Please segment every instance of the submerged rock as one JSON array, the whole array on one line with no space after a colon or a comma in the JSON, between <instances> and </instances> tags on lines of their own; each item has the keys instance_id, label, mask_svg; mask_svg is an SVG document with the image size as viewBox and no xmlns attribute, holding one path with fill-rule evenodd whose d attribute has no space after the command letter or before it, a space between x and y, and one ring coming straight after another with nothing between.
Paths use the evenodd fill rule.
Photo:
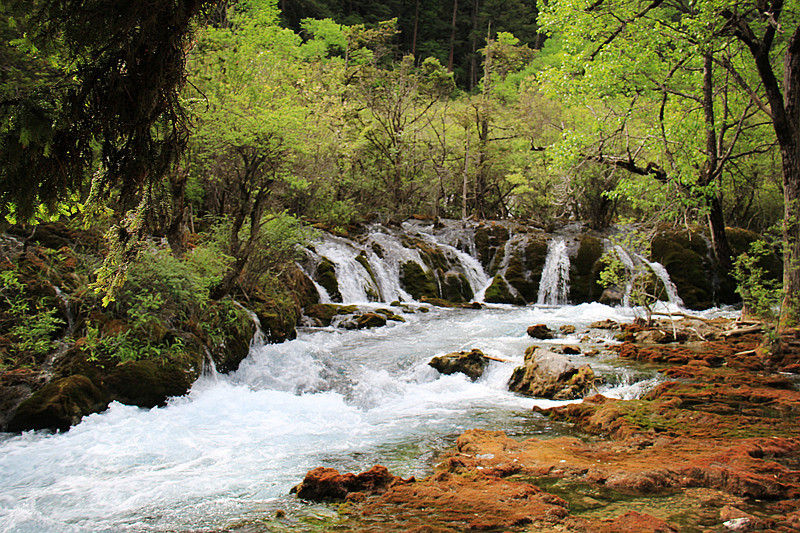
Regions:
<instances>
[{"instance_id":1,"label":"submerged rock","mask_svg":"<svg viewBox=\"0 0 800 533\"><path fill-rule=\"evenodd\" d=\"M579 366L563 355L541 348L532 346L525 351L525 364L515 369L507 385L510 391L529 396L560 400L565 400L582 398L594 390L595 382L595 375L591 368L586 364Z\"/></svg>"},{"instance_id":2,"label":"submerged rock","mask_svg":"<svg viewBox=\"0 0 800 533\"><path fill-rule=\"evenodd\" d=\"M308 472L302 482L291 489L290 493L295 494L300 498L312 501L336 501L354 497L356 492L362 495L382 494L397 483L411 483L414 479L405 480L390 473L387 468L381 465L375 465L369 470L356 475L351 473L341 474L333 468L319 467Z\"/></svg>"},{"instance_id":3,"label":"submerged rock","mask_svg":"<svg viewBox=\"0 0 800 533\"><path fill-rule=\"evenodd\" d=\"M447 375L459 372L464 374L471 378L473 381L481 377L489 361L480 349L472 349L470 352L464 351L450 353L442 356L434 357L428 364L441 373Z\"/></svg>"}]
</instances>

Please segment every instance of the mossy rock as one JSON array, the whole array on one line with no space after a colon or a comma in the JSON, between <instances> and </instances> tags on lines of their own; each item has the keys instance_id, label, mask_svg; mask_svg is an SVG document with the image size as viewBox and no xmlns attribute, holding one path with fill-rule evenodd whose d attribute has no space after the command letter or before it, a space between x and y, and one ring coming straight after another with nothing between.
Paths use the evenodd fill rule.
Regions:
<instances>
[{"instance_id":1,"label":"mossy rock","mask_svg":"<svg viewBox=\"0 0 800 533\"><path fill-rule=\"evenodd\" d=\"M504 277L507 283L514 288L525 302L535 302L538 296L539 280L540 275L535 278L527 276L523 266L523 259L517 255L513 255L508 262Z\"/></svg>"},{"instance_id":2,"label":"mossy rock","mask_svg":"<svg viewBox=\"0 0 800 533\"><path fill-rule=\"evenodd\" d=\"M473 381L481 377L489 362L482 351L478 349L473 349L470 351L465 351L455 352L432 358L428 364L442 374L449 375L456 373L462 373L466 375Z\"/></svg>"},{"instance_id":3,"label":"mossy rock","mask_svg":"<svg viewBox=\"0 0 800 533\"><path fill-rule=\"evenodd\" d=\"M165 405L168 397L185 395L199 375L203 364L201 356L189 354L190 364L181 364L171 361L140 360L123 362L110 370L104 381L106 387L114 399L126 404L149 408Z\"/></svg>"},{"instance_id":4,"label":"mossy rock","mask_svg":"<svg viewBox=\"0 0 800 533\"><path fill-rule=\"evenodd\" d=\"M495 275L491 284L486 290L484 300L489 303L507 303L511 304L524 305L525 302L511 293L506 281L501 274Z\"/></svg>"},{"instance_id":5,"label":"mossy rock","mask_svg":"<svg viewBox=\"0 0 800 533\"><path fill-rule=\"evenodd\" d=\"M474 294L465 275L459 272L450 271L444 274L442 284L442 297L447 300L454 302L465 302L471 300Z\"/></svg>"},{"instance_id":6,"label":"mossy rock","mask_svg":"<svg viewBox=\"0 0 800 533\"><path fill-rule=\"evenodd\" d=\"M389 309L383 308L377 308L374 312L382 315L389 321L406 322L405 318L401 316L396 314Z\"/></svg>"},{"instance_id":7,"label":"mossy rock","mask_svg":"<svg viewBox=\"0 0 800 533\"><path fill-rule=\"evenodd\" d=\"M702 237L694 236L687 236L685 232L671 230L658 233L651 242L651 258L665 267L681 298L689 309L704 309L715 305L715 288L713 282L714 275L707 254L707 249L702 254L698 252L698 238L702 241Z\"/></svg>"},{"instance_id":8,"label":"mossy rock","mask_svg":"<svg viewBox=\"0 0 800 533\"><path fill-rule=\"evenodd\" d=\"M524 261L524 266L530 273L530 279L536 281L537 287L536 291L538 297L538 284L543 270L547 255L547 237L543 234L529 234L527 242L524 251L525 258Z\"/></svg>"},{"instance_id":9,"label":"mossy rock","mask_svg":"<svg viewBox=\"0 0 800 533\"><path fill-rule=\"evenodd\" d=\"M327 292L332 301L337 302L342 302L342 296L340 292L334 264L328 259L323 257L316 269L314 276L314 278Z\"/></svg>"},{"instance_id":10,"label":"mossy rock","mask_svg":"<svg viewBox=\"0 0 800 533\"><path fill-rule=\"evenodd\" d=\"M212 302L207 308L203 323L204 329L212 333L203 340L219 372L227 373L237 370L241 362L248 354L251 341L256 331L256 327L251 317L245 310L228 301Z\"/></svg>"},{"instance_id":11,"label":"mossy rock","mask_svg":"<svg viewBox=\"0 0 800 533\"><path fill-rule=\"evenodd\" d=\"M329 326L331 323L334 316L352 314L356 313L358 310L357 306L353 305L348 305L346 306L334 304L314 304L305 308L303 314L308 317L315 319L319 322L321 326Z\"/></svg>"},{"instance_id":12,"label":"mossy rock","mask_svg":"<svg viewBox=\"0 0 800 533\"><path fill-rule=\"evenodd\" d=\"M370 277L371 282L371 286L366 288L366 291L369 301L380 301L381 297L378 291L378 284L377 279L365 253L362 251L357 255L355 259L367 272Z\"/></svg>"},{"instance_id":13,"label":"mossy rock","mask_svg":"<svg viewBox=\"0 0 800 533\"><path fill-rule=\"evenodd\" d=\"M431 272L426 272L420 265L413 261L407 261L401 265L400 274L400 281L403 288L416 300L420 300L424 297L433 298L439 297L435 280Z\"/></svg>"},{"instance_id":14,"label":"mossy rock","mask_svg":"<svg viewBox=\"0 0 800 533\"><path fill-rule=\"evenodd\" d=\"M404 247L417 250L424 264L432 271L445 271L449 270L451 266L446 256L441 250L434 246L423 240L405 235L402 235L401 240Z\"/></svg>"},{"instance_id":15,"label":"mossy rock","mask_svg":"<svg viewBox=\"0 0 800 533\"><path fill-rule=\"evenodd\" d=\"M590 235L584 234L581 238L575 258L570 261L570 299L574 304L595 301L602 295L602 289L599 284L599 275L600 269L596 268L604 249L602 241Z\"/></svg>"},{"instance_id":16,"label":"mossy rock","mask_svg":"<svg viewBox=\"0 0 800 533\"><path fill-rule=\"evenodd\" d=\"M384 315L377 313L368 312L363 314L356 317L356 321L357 329L363 329L368 328L381 327L386 325L387 319Z\"/></svg>"},{"instance_id":17,"label":"mossy rock","mask_svg":"<svg viewBox=\"0 0 800 533\"><path fill-rule=\"evenodd\" d=\"M491 266L494 266L494 272L502 260L502 253L505 244L509 238L509 233L508 229L498 224L480 225L475 231L475 242L478 258L484 268L493 274ZM499 251L501 256L497 258Z\"/></svg>"},{"instance_id":18,"label":"mossy rock","mask_svg":"<svg viewBox=\"0 0 800 533\"><path fill-rule=\"evenodd\" d=\"M16 432L31 430L48 429L66 431L69 427L78 423L84 416L105 410L109 402L109 398L88 377L81 375L73 375L52 382L39 389L29 398L21 403L7 425L7 431Z\"/></svg>"},{"instance_id":19,"label":"mossy rock","mask_svg":"<svg viewBox=\"0 0 800 533\"><path fill-rule=\"evenodd\" d=\"M296 265L292 265L289 269L285 276L286 280L286 285L297 305L300 308L320 302L320 296L312 280Z\"/></svg>"}]
</instances>

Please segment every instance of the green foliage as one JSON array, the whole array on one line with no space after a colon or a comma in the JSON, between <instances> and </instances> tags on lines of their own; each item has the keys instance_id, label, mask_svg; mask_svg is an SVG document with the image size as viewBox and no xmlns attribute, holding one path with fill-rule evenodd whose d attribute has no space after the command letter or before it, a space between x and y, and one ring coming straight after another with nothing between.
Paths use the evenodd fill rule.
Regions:
<instances>
[{"instance_id":1,"label":"green foliage","mask_svg":"<svg viewBox=\"0 0 800 533\"><path fill-rule=\"evenodd\" d=\"M109 309L121 324L101 334L101 324L90 321L87 325L86 346L93 358L111 356L122 361L140 359L160 359L180 356L185 341L174 332L202 319L204 311L210 301L210 291L222 278L230 260L214 243L197 246L181 258L177 258L167 249L150 244L129 267L126 280Z\"/></svg>"},{"instance_id":2,"label":"green foliage","mask_svg":"<svg viewBox=\"0 0 800 533\"><path fill-rule=\"evenodd\" d=\"M23 362L31 364L39 362L56 348L55 333L62 329L64 321L56 316L60 310L44 297L32 295L21 281L17 272L13 270L2 270L0 274L0 322L7 333L7 338L11 348L7 354L8 360L2 361L2 365L9 363L15 366Z\"/></svg>"},{"instance_id":3,"label":"green foliage","mask_svg":"<svg viewBox=\"0 0 800 533\"><path fill-rule=\"evenodd\" d=\"M735 259L733 275L737 282L737 292L742 298L746 311L762 318L775 319L778 315L783 294L780 280L770 277L764 265L777 251L776 243L760 239L750 244L749 251L741 254Z\"/></svg>"}]
</instances>

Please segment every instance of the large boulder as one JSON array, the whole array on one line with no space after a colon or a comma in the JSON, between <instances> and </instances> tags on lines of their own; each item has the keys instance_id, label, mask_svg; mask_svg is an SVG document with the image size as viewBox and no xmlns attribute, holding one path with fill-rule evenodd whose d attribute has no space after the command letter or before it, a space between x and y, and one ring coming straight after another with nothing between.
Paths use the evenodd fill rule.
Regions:
<instances>
[{"instance_id":1,"label":"large boulder","mask_svg":"<svg viewBox=\"0 0 800 533\"><path fill-rule=\"evenodd\" d=\"M66 431L71 426L78 423L83 417L89 414L105 410L109 402L109 398L88 377L81 375L75 375L59 379L48 384L38 390L29 398L21 403L7 424L6 431L15 432L30 430L47 429Z\"/></svg>"},{"instance_id":2,"label":"large boulder","mask_svg":"<svg viewBox=\"0 0 800 533\"><path fill-rule=\"evenodd\" d=\"M460 372L470 377L473 381L481 377L489 361L480 349L473 349L470 351L464 351L449 353L445 355L434 357L428 364L441 373L448 375Z\"/></svg>"},{"instance_id":3,"label":"large boulder","mask_svg":"<svg viewBox=\"0 0 800 533\"><path fill-rule=\"evenodd\" d=\"M340 292L334 264L328 259L323 257L318 265L314 274L314 278L327 292L332 301L337 302L342 302L342 296Z\"/></svg>"},{"instance_id":4,"label":"large boulder","mask_svg":"<svg viewBox=\"0 0 800 533\"><path fill-rule=\"evenodd\" d=\"M560 400L580 399L593 391L595 383L595 375L591 368L586 364L579 366L568 357L545 349L531 346L526 350L524 365L515 369L507 385L510 391L529 396Z\"/></svg>"},{"instance_id":5,"label":"large boulder","mask_svg":"<svg viewBox=\"0 0 800 533\"><path fill-rule=\"evenodd\" d=\"M168 397L185 395L199 375L202 367L202 361L197 361L192 365L181 364L170 361L139 360L124 362L111 369L105 380L105 385L115 399L126 404L149 408L165 405Z\"/></svg>"}]
</instances>

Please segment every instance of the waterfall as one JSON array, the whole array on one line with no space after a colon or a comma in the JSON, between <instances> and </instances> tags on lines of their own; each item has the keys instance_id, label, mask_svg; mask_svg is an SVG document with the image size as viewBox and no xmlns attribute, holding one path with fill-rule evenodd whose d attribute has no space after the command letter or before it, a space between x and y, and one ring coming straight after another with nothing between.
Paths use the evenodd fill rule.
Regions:
<instances>
[{"instance_id":1,"label":"waterfall","mask_svg":"<svg viewBox=\"0 0 800 533\"><path fill-rule=\"evenodd\" d=\"M614 245L614 249L618 257L626 269L629 275L624 294L623 303L624 306L630 306L630 297L632 289L632 279L640 264L645 266L656 275L664 287L669 302L680 307L684 305L682 300L679 296L675 285L671 280L665 267L657 262L649 260L637 253L630 254L623 248L619 245Z\"/></svg>"},{"instance_id":2,"label":"waterfall","mask_svg":"<svg viewBox=\"0 0 800 533\"><path fill-rule=\"evenodd\" d=\"M567 251L567 245L564 239L559 238L551 240L548 244L548 249L541 277L537 302L539 304L556 305L567 304L569 291L569 278L570 260Z\"/></svg>"},{"instance_id":3,"label":"waterfall","mask_svg":"<svg viewBox=\"0 0 800 533\"><path fill-rule=\"evenodd\" d=\"M638 256L659 279L662 283L665 289L669 302L683 308L683 301L679 296L675 285L671 280L665 267L657 262L647 260L644 257Z\"/></svg>"},{"instance_id":4,"label":"waterfall","mask_svg":"<svg viewBox=\"0 0 800 533\"><path fill-rule=\"evenodd\" d=\"M249 346L250 351L263 347L266 343L266 338L263 332L262 325L258 316L255 312L249 309L234 299L233 303L247 313L253 322L255 327L254 335L251 339ZM215 373L216 371L216 367L214 367Z\"/></svg>"}]
</instances>

